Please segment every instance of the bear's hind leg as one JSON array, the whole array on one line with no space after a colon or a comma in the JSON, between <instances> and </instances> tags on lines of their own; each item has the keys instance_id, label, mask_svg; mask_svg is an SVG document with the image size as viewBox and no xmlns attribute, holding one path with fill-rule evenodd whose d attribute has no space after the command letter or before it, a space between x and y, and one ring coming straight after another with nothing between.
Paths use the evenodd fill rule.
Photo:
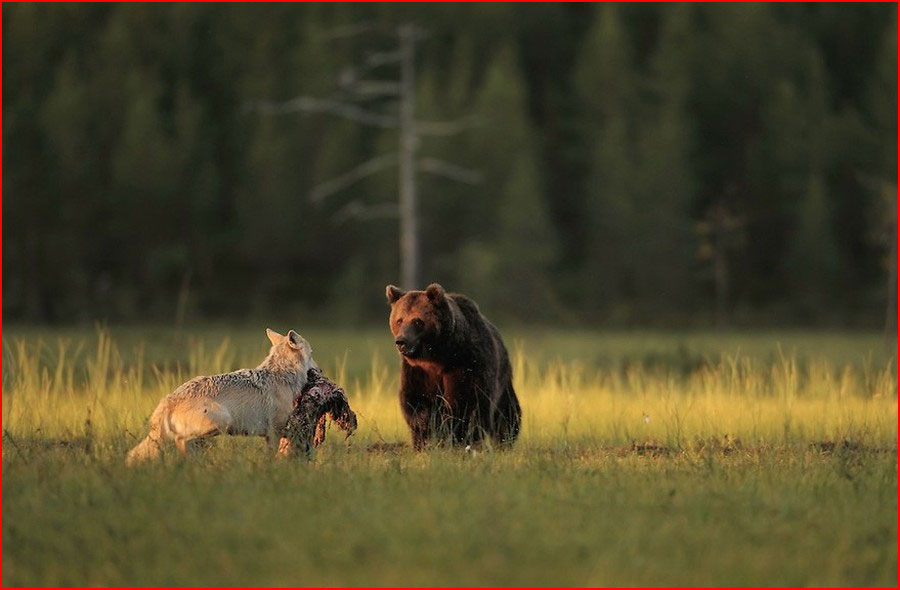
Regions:
<instances>
[{"instance_id":1,"label":"bear's hind leg","mask_svg":"<svg viewBox=\"0 0 900 590\"><path fill-rule=\"evenodd\" d=\"M501 445L510 445L515 442L519 435L521 427L521 408L510 379L503 389L494 412L492 437Z\"/></svg>"}]
</instances>

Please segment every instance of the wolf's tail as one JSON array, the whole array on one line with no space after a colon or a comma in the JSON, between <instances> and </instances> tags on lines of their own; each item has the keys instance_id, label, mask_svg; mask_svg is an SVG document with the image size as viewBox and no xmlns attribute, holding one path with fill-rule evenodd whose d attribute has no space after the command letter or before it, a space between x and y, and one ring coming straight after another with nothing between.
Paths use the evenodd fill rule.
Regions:
<instances>
[{"instance_id":1,"label":"wolf's tail","mask_svg":"<svg viewBox=\"0 0 900 590\"><path fill-rule=\"evenodd\" d=\"M150 419L150 430L147 436L128 452L125 462L127 466L133 466L148 460L156 459L160 455L162 438L162 423L164 416L167 412L165 401L164 399L157 407Z\"/></svg>"},{"instance_id":2,"label":"wolf's tail","mask_svg":"<svg viewBox=\"0 0 900 590\"><path fill-rule=\"evenodd\" d=\"M129 452L126 457L126 466L132 466L141 463L145 461L157 458L160 453L160 446L158 441L148 435L132 449Z\"/></svg>"}]
</instances>

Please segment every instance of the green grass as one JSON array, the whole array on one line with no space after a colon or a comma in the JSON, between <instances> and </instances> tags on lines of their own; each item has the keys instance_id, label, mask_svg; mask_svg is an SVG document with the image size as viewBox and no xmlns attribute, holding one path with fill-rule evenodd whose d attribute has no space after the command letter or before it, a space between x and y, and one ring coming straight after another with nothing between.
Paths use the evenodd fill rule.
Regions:
<instances>
[{"instance_id":1,"label":"green grass","mask_svg":"<svg viewBox=\"0 0 900 590\"><path fill-rule=\"evenodd\" d=\"M510 452L435 449L416 454L406 447L375 451L372 444L409 440L397 403L398 363L385 331L303 331L325 371L345 386L361 424L348 441L333 430L313 462L272 460L259 439L224 438L184 462L171 451L157 464L126 470L123 454L145 433L146 420L159 398L190 376L257 364L267 350L263 330L208 327L179 335L160 328L113 329L95 333L8 329L3 345L3 586L79 586L563 585L885 586L897 583L897 359L877 335L857 333L577 333L505 330L514 358L515 383L525 412L522 438Z\"/></svg>"}]
</instances>

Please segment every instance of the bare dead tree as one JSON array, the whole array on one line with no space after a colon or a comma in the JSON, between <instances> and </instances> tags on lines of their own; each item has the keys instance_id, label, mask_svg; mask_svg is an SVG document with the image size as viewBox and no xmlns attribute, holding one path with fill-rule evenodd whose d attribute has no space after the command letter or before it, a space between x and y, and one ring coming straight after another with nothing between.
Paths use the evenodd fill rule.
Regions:
<instances>
[{"instance_id":1,"label":"bare dead tree","mask_svg":"<svg viewBox=\"0 0 900 590\"><path fill-rule=\"evenodd\" d=\"M410 289L420 288L419 280L420 268L419 258L420 254L419 219L415 177L415 156L418 142L415 117L415 29L409 25L403 25L398 31L401 60L399 121L400 125L399 184L400 228L400 252L401 280L405 288Z\"/></svg>"},{"instance_id":2,"label":"bare dead tree","mask_svg":"<svg viewBox=\"0 0 900 590\"><path fill-rule=\"evenodd\" d=\"M338 85L347 95L341 98L325 98L302 95L286 101L259 100L247 105L251 109L264 114L280 114L300 112L334 115L362 124L385 129L398 129L398 153L379 155L338 176L317 184L310 192L309 197L316 205L371 175L394 166L398 167L398 200L396 204L364 204L355 199L338 211L335 221L342 224L352 218L363 220L388 217L399 217L401 286L410 289L420 287L420 216L417 189L417 171L433 174L461 183L476 184L482 180L479 172L434 158L417 158L420 136L453 136L478 123L472 116L453 121L421 121L416 119L415 60L416 42L424 36L423 30L409 23L396 27L397 49L393 51L370 53L358 66L345 68L338 77ZM353 100L395 96L400 103L395 114L385 114L358 105ZM372 32L376 27L366 24L344 25L323 36L328 39L341 39ZM386 65L399 65L399 80L374 80L361 78L373 70Z\"/></svg>"}]
</instances>

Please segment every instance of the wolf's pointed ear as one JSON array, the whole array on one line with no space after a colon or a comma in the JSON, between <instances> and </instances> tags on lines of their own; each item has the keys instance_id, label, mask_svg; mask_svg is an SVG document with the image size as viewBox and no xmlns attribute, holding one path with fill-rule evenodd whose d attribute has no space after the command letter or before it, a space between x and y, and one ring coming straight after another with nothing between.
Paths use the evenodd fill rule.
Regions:
<instances>
[{"instance_id":1,"label":"wolf's pointed ear","mask_svg":"<svg viewBox=\"0 0 900 590\"><path fill-rule=\"evenodd\" d=\"M394 303L406 293L404 291L393 285L388 285L386 288L386 294L387 300L390 305Z\"/></svg>"},{"instance_id":2,"label":"wolf's pointed ear","mask_svg":"<svg viewBox=\"0 0 900 590\"><path fill-rule=\"evenodd\" d=\"M293 330L289 330L286 338L289 346L294 349L299 350L302 348L302 337L298 333Z\"/></svg>"},{"instance_id":3,"label":"wolf's pointed ear","mask_svg":"<svg viewBox=\"0 0 900 590\"><path fill-rule=\"evenodd\" d=\"M436 304L439 304L443 302L445 298L445 292L441 285L437 283L432 283L427 287L425 291L426 295L430 301Z\"/></svg>"},{"instance_id":4,"label":"wolf's pointed ear","mask_svg":"<svg viewBox=\"0 0 900 590\"><path fill-rule=\"evenodd\" d=\"M266 333L269 339L273 345L277 345L284 341L285 337L271 329L267 328Z\"/></svg>"}]
</instances>

